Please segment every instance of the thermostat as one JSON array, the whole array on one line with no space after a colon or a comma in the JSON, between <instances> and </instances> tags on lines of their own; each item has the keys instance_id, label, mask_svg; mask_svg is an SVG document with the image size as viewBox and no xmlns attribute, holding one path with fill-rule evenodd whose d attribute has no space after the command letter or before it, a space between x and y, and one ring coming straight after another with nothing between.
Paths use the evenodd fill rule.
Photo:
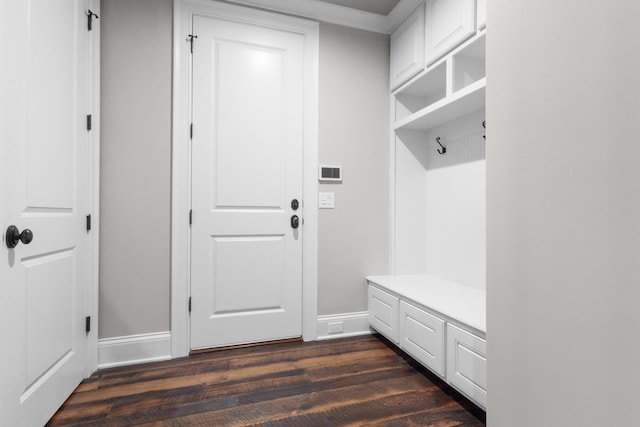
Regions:
<instances>
[{"instance_id":1,"label":"thermostat","mask_svg":"<svg viewBox=\"0 0 640 427\"><path fill-rule=\"evenodd\" d=\"M342 170L341 166L319 165L319 181L342 182Z\"/></svg>"}]
</instances>

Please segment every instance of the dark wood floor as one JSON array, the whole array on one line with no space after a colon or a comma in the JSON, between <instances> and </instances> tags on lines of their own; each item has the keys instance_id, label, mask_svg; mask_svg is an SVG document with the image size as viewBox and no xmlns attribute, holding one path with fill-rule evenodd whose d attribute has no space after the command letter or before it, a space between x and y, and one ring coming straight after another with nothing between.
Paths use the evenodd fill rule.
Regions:
<instances>
[{"instance_id":1,"label":"dark wood floor","mask_svg":"<svg viewBox=\"0 0 640 427\"><path fill-rule=\"evenodd\" d=\"M361 337L309 343L294 342L200 354L170 361L101 370L83 382L47 425L54 426L314 426L374 425L385 426L485 426L485 414L419 365L376 336Z\"/></svg>"}]
</instances>

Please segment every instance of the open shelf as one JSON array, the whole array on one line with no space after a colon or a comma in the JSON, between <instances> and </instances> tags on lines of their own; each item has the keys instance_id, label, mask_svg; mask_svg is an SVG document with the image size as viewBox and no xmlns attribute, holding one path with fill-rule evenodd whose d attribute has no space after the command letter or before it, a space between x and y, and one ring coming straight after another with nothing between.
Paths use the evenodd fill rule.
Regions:
<instances>
[{"instance_id":1,"label":"open shelf","mask_svg":"<svg viewBox=\"0 0 640 427\"><path fill-rule=\"evenodd\" d=\"M486 50L485 41L485 35L483 34L471 42L452 55L453 67L453 92L457 92L465 87L486 77L486 65L485 54Z\"/></svg>"},{"instance_id":2,"label":"open shelf","mask_svg":"<svg viewBox=\"0 0 640 427\"><path fill-rule=\"evenodd\" d=\"M485 98L486 78L481 79L456 92L452 95L441 100L397 122L394 127L394 131L411 130L427 130L450 121L456 118L471 112L479 110L485 107Z\"/></svg>"},{"instance_id":3,"label":"open shelf","mask_svg":"<svg viewBox=\"0 0 640 427\"><path fill-rule=\"evenodd\" d=\"M441 62L440 64L422 73L413 80L410 84L403 87L395 93L396 107L396 122L404 118L425 108L446 97L446 62Z\"/></svg>"}]
</instances>

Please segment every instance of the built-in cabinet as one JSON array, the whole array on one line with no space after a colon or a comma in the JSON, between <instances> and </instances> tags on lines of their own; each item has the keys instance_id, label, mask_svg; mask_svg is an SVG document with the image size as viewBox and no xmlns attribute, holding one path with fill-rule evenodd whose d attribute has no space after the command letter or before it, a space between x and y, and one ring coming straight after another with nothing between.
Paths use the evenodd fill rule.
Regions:
<instances>
[{"instance_id":1,"label":"built-in cabinet","mask_svg":"<svg viewBox=\"0 0 640 427\"><path fill-rule=\"evenodd\" d=\"M426 61L427 65L432 64L461 43L473 35L476 31L476 0L426 0L426 16L425 20L426 36L425 46L426 48Z\"/></svg>"},{"instance_id":2,"label":"built-in cabinet","mask_svg":"<svg viewBox=\"0 0 640 427\"><path fill-rule=\"evenodd\" d=\"M427 0L391 34L391 103L392 113L391 164L391 209L392 275L369 277L369 321L371 328L379 332L481 407L486 409L486 341L485 332L486 294L486 169L485 152L486 136L485 103L486 0ZM419 54L419 46L424 46L424 57Z\"/></svg>"},{"instance_id":3,"label":"built-in cabinet","mask_svg":"<svg viewBox=\"0 0 640 427\"><path fill-rule=\"evenodd\" d=\"M419 8L414 11L393 33L390 38L390 76L392 89L403 83L424 69L425 65L425 7L423 3Z\"/></svg>"},{"instance_id":4,"label":"built-in cabinet","mask_svg":"<svg viewBox=\"0 0 640 427\"><path fill-rule=\"evenodd\" d=\"M370 304L369 319L370 326L386 337L419 362L453 386L481 407L486 408L487 395L486 384L486 332L485 295L483 291L472 288L429 275L408 275L404 276L371 276L367 278L369 284L368 291Z\"/></svg>"}]
</instances>

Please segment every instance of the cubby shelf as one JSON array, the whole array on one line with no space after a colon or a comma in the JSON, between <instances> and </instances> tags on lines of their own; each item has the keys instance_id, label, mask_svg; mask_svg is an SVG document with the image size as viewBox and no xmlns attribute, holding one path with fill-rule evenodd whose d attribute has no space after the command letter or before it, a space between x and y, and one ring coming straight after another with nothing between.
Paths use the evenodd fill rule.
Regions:
<instances>
[{"instance_id":1,"label":"cubby shelf","mask_svg":"<svg viewBox=\"0 0 640 427\"><path fill-rule=\"evenodd\" d=\"M393 129L397 131L410 130L426 130L441 125L464 115L484 108L485 102L486 75L485 68L485 32L481 32L454 50L446 56L402 86L393 93L396 104L396 117Z\"/></svg>"},{"instance_id":2,"label":"cubby shelf","mask_svg":"<svg viewBox=\"0 0 640 427\"><path fill-rule=\"evenodd\" d=\"M465 114L484 108L485 104L485 97L486 79L484 78L471 84L450 96L434 103L415 113L397 122L394 127L394 131L411 130L426 130L445 123Z\"/></svg>"}]
</instances>

